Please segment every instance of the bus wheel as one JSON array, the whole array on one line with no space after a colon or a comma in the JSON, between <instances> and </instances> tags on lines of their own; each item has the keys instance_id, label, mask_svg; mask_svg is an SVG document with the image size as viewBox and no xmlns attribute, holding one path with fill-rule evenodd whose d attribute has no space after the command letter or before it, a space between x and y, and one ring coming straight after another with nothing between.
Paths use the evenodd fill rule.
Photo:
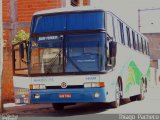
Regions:
<instances>
[{"instance_id":1,"label":"bus wheel","mask_svg":"<svg viewBox=\"0 0 160 120\"><path fill-rule=\"evenodd\" d=\"M54 109L54 110L59 111L64 109L64 105L62 104L52 104L52 105Z\"/></svg>"},{"instance_id":2,"label":"bus wheel","mask_svg":"<svg viewBox=\"0 0 160 120\"><path fill-rule=\"evenodd\" d=\"M146 87L144 82L142 80L140 87L140 93L141 94L137 95L137 100L143 100L145 96Z\"/></svg>"},{"instance_id":3,"label":"bus wheel","mask_svg":"<svg viewBox=\"0 0 160 120\"><path fill-rule=\"evenodd\" d=\"M137 96L131 96L130 99L132 102L137 100Z\"/></svg>"},{"instance_id":4,"label":"bus wheel","mask_svg":"<svg viewBox=\"0 0 160 120\"><path fill-rule=\"evenodd\" d=\"M110 103L111 107L116 108L118 108L120 106L121 94L122 92L120 88L121 88L119 82L116 83L115 92L115 101L114 101Z\"/></svg>"}]
</instances>

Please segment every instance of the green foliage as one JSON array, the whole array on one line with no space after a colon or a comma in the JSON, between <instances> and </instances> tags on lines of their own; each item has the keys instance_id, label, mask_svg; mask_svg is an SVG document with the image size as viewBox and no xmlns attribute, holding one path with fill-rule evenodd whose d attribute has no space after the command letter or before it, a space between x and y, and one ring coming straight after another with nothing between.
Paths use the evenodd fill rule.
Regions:
<instances>
[{"instance_id":1,"label":"green foliage","mask_svg":"<svg viewBox=\"0 0 160 120\"><path fill-rule=\"evenodd\" d=\"M16 35L15 36L15 37L12 42L12 44L16 44L21 42L22 41L28 41L29 37L29 33L28 33L23 30L19 30L21 31L18 31Z\"/></svg>"}]
</instances>

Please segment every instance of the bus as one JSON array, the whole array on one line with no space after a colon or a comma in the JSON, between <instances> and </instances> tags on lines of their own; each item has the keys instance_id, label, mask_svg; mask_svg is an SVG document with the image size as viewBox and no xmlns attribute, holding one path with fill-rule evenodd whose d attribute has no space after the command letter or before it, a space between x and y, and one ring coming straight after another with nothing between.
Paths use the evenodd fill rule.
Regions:
<instances>
[{"instance_id":1,"label":"bus","mask_svg":"<svg viewBox=\"0 0 160 120\"><path fill-rule=\"evenodd\" d=\"M24 41L13 45L13 60L14 76L15 102L18 104L22 103L31 104L53 104L54 110L62 110L67 105L73 105L79 103L109 103L115 108L119 107L121 103L126 99L130 99L131 101L138 100L143 100L147 91L147 86L150 79L150 60L148 39L140 33L136 31L111 12L104 9L99 9L88 7L75 7L70 9L62 8L40 11L35 13L32 19L30 33L30 37L28 42Z\"/></svg>"}]
</instances>

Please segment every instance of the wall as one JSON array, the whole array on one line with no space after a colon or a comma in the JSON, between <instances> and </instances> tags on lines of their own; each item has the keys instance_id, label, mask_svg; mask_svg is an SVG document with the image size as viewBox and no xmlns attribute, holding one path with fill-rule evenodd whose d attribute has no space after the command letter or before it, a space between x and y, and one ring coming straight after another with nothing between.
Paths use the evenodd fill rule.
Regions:
<instances>
[{"instance_id":1,"label":"wall","mask_svg":"<svg viewBox=\"0 0 160 120\"><path fill-rule=\"evenodd\" d=\"M63 6L62 3L63 0L2 0L3 10L3 34L4 32L3 37L5 43L4 52L4 70L3 74L4 86L4 98L5 102L12 102L14 97L13 86L13 81L12 76L13 78L12 67L12 57L11 50L12 46L11 42L18 30L24 29L25 31L29 32L29 30L31 18L34 12L38 11L43 10L54 8L58 8L62 6ZM89 0L82 0L84 1L84 5L87 5L89 2Z\"/></svg>"},{"instance_id":2,"label":"wall","mask_svg":"<svg viewBox=\"0 0 160 120\"><path fill-rule=\"evenodd\" d=\"M2 78L1 80L2 76L2 72L3 58L3 50L2 52L3 48L3 44L2 46L3 42L2 37L2 0L0 0L0 114L3 110L3 106L2 95Z\"/></svg>"},{"instance_id":3,"label":"wall","mask_svg":"<svg viewBox=\"0 0 160 120\"><path fill-rule=\"evenodd\" d=\"M156 85L160 84L160 79L159 81L160 77L160 69L158 65L158 59L160 59L160 33L144 33L144 34L149 40L149 47L151 59L151 74L152 72L151 76L153 77L150 79L154 81L152 82Z\"/></svg>"},{"instance_id":4,"label":"wall","mask_svg":"<svg viewBox=\"0 0 160 120\"><path fill-rule=\"evenodd\" d=\"M151 59L155 60L160 59L160 33L145 33L147 34L143 34L149 39L149 45L150 49Z\"/></svg>"}]
</instances>

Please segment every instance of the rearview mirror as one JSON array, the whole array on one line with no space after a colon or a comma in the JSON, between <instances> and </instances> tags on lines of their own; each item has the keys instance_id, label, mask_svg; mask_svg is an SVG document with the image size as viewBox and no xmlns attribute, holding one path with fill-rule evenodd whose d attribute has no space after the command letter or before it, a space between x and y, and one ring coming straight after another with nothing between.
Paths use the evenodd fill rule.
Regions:
<instances>
[{"instance_id":1,"label":"rearview mirror","mask_svg":"<svg viewBox=\"0 0 160 120\"><path fill-rule=\"evenodd\" d=\"M109 62L112 67L114 67L116 64L116 59L117 47L117 43L113 41L109 42Z\"/></svg>"},{"instance_id":2,"label":"rearview mirror","mask_svg":"<svg viewBox=\"0 0 160 120\"><path fill-rule=\"evenodd\" d=\"M109 53L110 51L109 55L110 53L110 58L115 57L116 57L117 49L117 43L113 41L112 40L109 44Z\"/></svg>"}]
</instances>

